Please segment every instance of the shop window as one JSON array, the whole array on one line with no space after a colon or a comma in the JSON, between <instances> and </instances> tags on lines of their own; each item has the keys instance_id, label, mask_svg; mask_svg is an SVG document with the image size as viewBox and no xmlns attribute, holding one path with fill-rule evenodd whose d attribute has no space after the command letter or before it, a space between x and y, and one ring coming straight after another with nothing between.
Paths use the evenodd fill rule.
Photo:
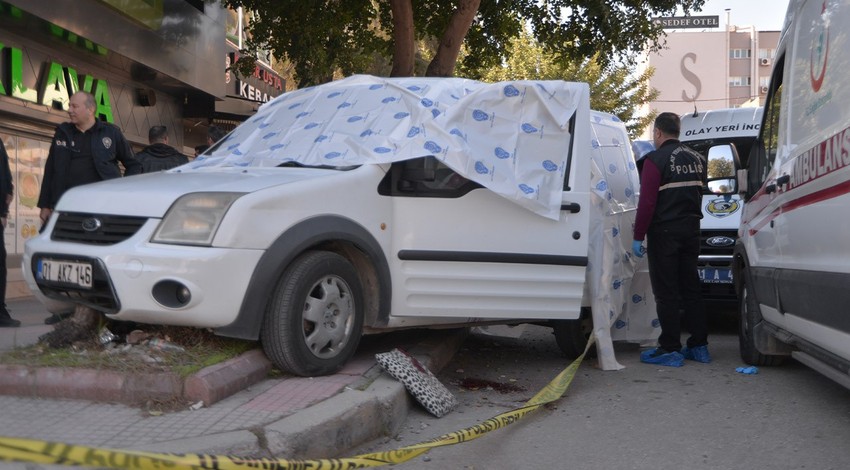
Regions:
<instances>
[{"instance_id":1,"label":"shop window","mask_svg":"<svg viewBox=\"0 0 850 470\"><path fill-rule=\"evenodd\" d=\"M4 234L7 254L21 254L24 250L24 245L27 240L37 235L40 227L39 210L37 203L40 191L44 165L46 161L50 144L47 139L41 140L4 133L0 133L0 138L3 142L9 158L10 169L15 190L14 198L9 210L9 216Z\"/></svg>"}]
</instances>

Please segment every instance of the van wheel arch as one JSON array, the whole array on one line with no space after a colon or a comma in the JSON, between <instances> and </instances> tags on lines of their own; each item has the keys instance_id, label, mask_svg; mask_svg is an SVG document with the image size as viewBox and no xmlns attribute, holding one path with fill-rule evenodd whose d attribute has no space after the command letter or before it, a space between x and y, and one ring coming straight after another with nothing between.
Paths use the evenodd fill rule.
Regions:
<instances>
[{"instance_id":1,"label":"van wheel arch","mask_svg":"<svg viewBox=\"0 0 850 470\"><path fill-rule=\"evenodd\" d=\"M336 253L344 257L355 267L363 287L364 305L364 327L381 327L388 323L391 300L391 277L388 264L380 244L364 227L349 219L338 216L319 216L302 222L286 230L267 249L255 268L245 293L239 313L232 324L214 330L217 335L249 340L258 340L265 312L284 272L295 259L306 251L317 249Z\"/></svg>"},{"instance_id":2,"label":"van wheel arch","mask_svg":"<svg viewBox=\"0 0 850 470\"><path fill-rule=\"evenodd\" d=\"M337 372L353 356L362 335L364 309L362 284L354 265L341 255L329 251L309 250L300 255L287 267L280 279L264 316L261 337L262 348L270 359L280 370L302 376L320 376Z\"/></svg>"},{"instance_id":3,"label":"van wheel arch","mask_svg":"<svg viewBox=\"0 0 850 470\"><path fill-rule=\"evenodd\" d=\"M748 364L762 366L777 366L782 364L787 356L782 355L764 354L757 349L756 325L763 320L757 299L756 299L750 274L746 266L742 265L740 271L741 280L738 284L739 314L739 327L738 331L740 355L741 359Z\"/></svg>"}]
</instances>

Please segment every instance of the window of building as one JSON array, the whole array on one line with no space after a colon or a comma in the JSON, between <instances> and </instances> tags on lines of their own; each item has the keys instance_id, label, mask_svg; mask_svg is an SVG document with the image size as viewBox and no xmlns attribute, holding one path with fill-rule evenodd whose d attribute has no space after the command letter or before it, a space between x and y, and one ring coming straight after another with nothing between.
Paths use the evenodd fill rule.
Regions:
<instances>
[{"instance_id":1,"label":"window of building","mask_svg":"<svg viewBox=\"0 0 850 470\"><path fill-rule=\"evenodd\" d=\"M226 40L239 49L241 46L241 16L238 10L226 9Z\"/></svg>"},{"instance_id":2,"label":"window of building","mask_svg":"<svg viewBox=\"0 0 850 470\"><path fill-rule=\"evenodd\" d=\"M749 86L751 83L751 77L747 76L733 76L729 78L729 82L730 86Z\"/></svg>"},{"instance_id":3,"label":"window of building","mask_svg":"<svg viewBox=\"0 0 850 470\"><path fill-rule=\"evenodd\" d=\"M226 16L226 38L232 45L240 49L245 48L250 37L248 31L246 30L248 25L257 18L257 14L244 9L241 7L234 9L228 9ZM266 49L262 49L257 52L257 57L258 61L270 67L272 63L272 58L271 51Z\"/></svg>"},{"instance_id":4,"label":"window of building","mask_svg":"<svg viewBox=\"0 0 850 470\"><path fill-rule=\"evenodd\" d=\"M768 87L769 85L770 77L768 76L761 76L763 77L759 77L759 86L762 87Z\"/></svg>"},{"instance_id":5,"label":"window of building","mask_svg":"<svg viewBox=\"0 0 850 470\"><path fill-rule=\"evenodd\" d=\"M775 55L775 49L759 49L759 59L773 59Z\"/></svg>"},{"instance_id":6,"label":"window of building","mask_svg":"<svg viewBox=\"0 0 850 470\"><path fill-rule=\"evenodd\" d=\"M736 59L749 58L751 57L751 50L749 49L731 49L730 52L730 58Z\"/></svg>"}]
</instances>

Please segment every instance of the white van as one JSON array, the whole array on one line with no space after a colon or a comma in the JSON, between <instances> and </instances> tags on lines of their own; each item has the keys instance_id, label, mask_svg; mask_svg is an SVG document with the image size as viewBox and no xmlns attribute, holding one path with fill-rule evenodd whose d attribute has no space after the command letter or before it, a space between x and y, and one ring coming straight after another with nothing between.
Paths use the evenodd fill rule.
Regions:
<instances>
[{"instance_id":1,"label":"white van","mask_svg":"<svg viewBox=\"0 0 850 470\"><path fill-rule=\"evenodd\" d=\"M409 328L533 322L554 326L559 345L570 356L581 352L591 331L583 315L591 305L605 316L623 311L632 269L622 233L631 234L638 180L625 125L612 115L590 111L588 85L558 81L523 81L489 84L456 78L383 78L356 75L333 83L287 93L263 105L260 111L192 163L164 172L121 178L73 188L62 197L41 235L27 241L23 264L27 283L52 312L62 311L81 303L117 320L211 328L219 335L261 341L266 354L281 369L301 376L334 373L353 355L362 334Z\"/></svg>"},{"instance_id":2,"label":"white van","mask_svg":"<svg viewBox=\"0 0 850 470\"><path fill-rule=\"evenodd\" d=\"M742 213L743 202L737 192L737 170L742 169L742 159L748 156L755 141L761 124L763 107L751 108L731 108L689 113L681 116L681 130L679 140L705 156L708 161L708 184L703 193L700 248L698 266L704 301L735 302L737 298L734 287L732 266L733 252Z\"/></svg>"},{"instance_id":3,"label":"white van","mask_svg":"<svg viewBox=\"0 0 850 470\"><path fill-rule=\"evenodd\" d=\"M789 355L850 388L850 187L850 86L846 80L850 69L850 51L844 43L850 18L850 0L792 0L789 5L775 60L758 143L749 159L743 187L746 202L735 252L735 280L740 299L740 345L742 358L750 364L763 365L779 364Z\"/></svg>"},{"instance_id":4,"label":"white van","mask_svg":"<svg viewBox=\"0 0 850 470\"><path fill-rule=\"evenodd\" d=\"M698 267L704 300L715 302L735 302L737 298L733 282L733 252L744 203L738 193L737 172L745 163L758 134L762 118L763 107L751 108L730 108L690 113L681 116L681 129L679 140L705 156L708 161L708 185L703 189L700 252ZM643 157L654 148L653 142L637 140L632 146L639 164Z\"/></svg>"}]
</instances>

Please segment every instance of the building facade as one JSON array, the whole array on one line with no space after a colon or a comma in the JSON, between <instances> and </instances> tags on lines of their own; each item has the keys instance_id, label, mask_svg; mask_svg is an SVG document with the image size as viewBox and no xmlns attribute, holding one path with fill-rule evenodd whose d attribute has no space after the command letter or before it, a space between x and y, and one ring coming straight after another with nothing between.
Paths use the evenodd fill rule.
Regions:
<instances>
[{"instance_id":1,"label":"building facade","mask_svg":"<svg viewBox=\"0 0 850 470\"><path fill-rule=\"evenodd\" d=\"M660 51L648 54L647 64L656 70L649 84L660 92L656 100L648 104L647 111L684 113L732 107L760 106L765 98L780 31L756 31L753 27L728 26L725 31L701 31L679 30L667 31L666 45ZM649 136L652 129L647 129L643 135Z\"/></svg>"},{"instance_id":2,"label":"building facade","mask_svg":"<svg viewBox=\"0 0 850 470\"><path fill-rule=\"evenodd\" d=\"M9 155L16 191L5 233L9 273L8 296L30 295L19 273L25 241L36 234L40 226L36 204L48 151L56 124L67 121L68 97L79 89L91 92L96 97L98 117L120 127L136 152L148 144L147 132L152 125L166 125L170 144L191 158L195 146L206 143L207 128L214 123L229 130L252 115L259 105L284 91L282 80L265 61L258 64L255 76L240 78L226 70L239 48L232 37L240 38L243 21L232 21L243 14L223 9L218 2L191 0L0 0L0 134Z\"/></svg>"}]
</instances>

